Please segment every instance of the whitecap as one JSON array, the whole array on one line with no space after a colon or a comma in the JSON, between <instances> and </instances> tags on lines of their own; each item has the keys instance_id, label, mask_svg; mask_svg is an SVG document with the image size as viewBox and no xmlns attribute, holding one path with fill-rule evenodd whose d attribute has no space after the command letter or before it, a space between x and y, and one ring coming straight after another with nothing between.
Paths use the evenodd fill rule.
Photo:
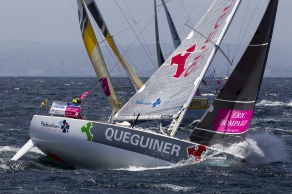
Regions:
<instances>
[{"instance_id":1,"label":"whitecap","mask_svg":"<svg viewBox=\"0 0 292 194\"><path fill-rule=\"evenodd\" d=\"M184 192L195 191L196 189L196 187L185 187L177 185L171 184L156 184L152 186L156 187L154 188L159 188L168 189L174 192Z\"/></svg>"},{"instance_id":2,"label":"whitecap","mask_svg":"<svg viewBox=\"0 0 292 194\"><path fill-rule=\"evenodd\" d=\"M272 101L262 100L262 101L256 104L256 106L292 106L292 101L288 103L286 103L278 101Z\"/></svg>"},{"instance_id":3,"label":"whitecap","mask_svg":"<svg viewBox=\"0 0 292 194\"><path fill-rule=\"evenodd\" d=\"M268 133L256 133L256 134L249 135L251 136L246 140L249 142L249 146L247 148L248 152L246 158L245 157L246 162L251 163L261 164L266 163L283 162L287 162L289 161L288 156L286 145L285 146L284 140L274 135L272 135Z\"/></svg>"},{"instance_id":4,"label":"whitecap","mask_svg":"<svg viewBox=\"0 0 292 194\"><path fill-rule=\"evenodd\" d=\"M22 147L17 148L19 147L7 146L0 146L0 153L3 152L16 152L14 153L18 152L21 148ZM36 147L34 147L29 151L32 152L44 155L44 153Z\"/></svg>"},{"instance_id":5,"label":"whitecap","mask_svg":"<svg viewBox=\"0 0 292 194\"><path fill-rule=\"evenodd\" d=\"M116 170L134 171L141 171L152 170L156 170L169 169L181 167L190 165L195 164L195 162L193 158L189 158L188 160L184 160L179 162L175 164L165 165L166 166L149 167L142 167L134 166L130 166L126 168L123 168L115 169Z\"/></svg>"}]
</instances>

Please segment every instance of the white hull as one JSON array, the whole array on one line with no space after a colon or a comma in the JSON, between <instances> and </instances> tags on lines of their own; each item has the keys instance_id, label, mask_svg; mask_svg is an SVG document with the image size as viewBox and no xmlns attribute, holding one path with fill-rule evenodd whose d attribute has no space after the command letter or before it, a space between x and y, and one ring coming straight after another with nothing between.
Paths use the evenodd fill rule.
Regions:
<instances>
[{"instance_id":1,"label":"white hull","mask_svg":"<svg viewBox=\"0 0 292 194\"><path fill-rule=\"evenodd\" d=\"M32 120L30 128L30 135L34 145L46 154L56 159L77 167L92 168L119 168L132 166L147 167L153 167L170 165L194 156L189 152L198 146L191 142L154 133L145 131L135 130L131 128L85 120L73 119L61 117L43 116L35 115ZM216 150L210 148L206 148L206 152L212 153ZM66 123L67 128L62 127Z\"/></svg>"}]
</instances>

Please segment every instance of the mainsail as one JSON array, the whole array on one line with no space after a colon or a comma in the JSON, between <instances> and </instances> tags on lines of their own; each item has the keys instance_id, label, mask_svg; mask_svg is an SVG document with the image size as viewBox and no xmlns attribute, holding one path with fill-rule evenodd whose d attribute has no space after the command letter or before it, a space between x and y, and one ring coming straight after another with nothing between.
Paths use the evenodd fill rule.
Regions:
<instances>
[{"instance_id":1,"label":"mainsail","mask_svg":"<svg viewBox=\"0 0 292 194\"><path fill-rule=\"evenodd\" d=\"M156 0L154 0L154 6L155 22L155 30L156 46L157 57L158 67L160 67L165 61L165 60L162 53L160 44L159 35L158 22L157 15Z\"/></svg>"},{"instance_id":2,"label":"mainsail","mask_svg":"<svg viewBox=\"0 0 292 194\"><path fill-rule=\"evenodd\" d=\"M202 119L189 137L191 141L208 146L219 143L229 145L233 143L244 141L246 137L249 125L251 119L264 72L266 64L271 41L272 37L274 24L277 10L278 0L271 0L259 26L246 50L238 64L230 76L224 87Z\"/></svg>"},{"instance_id":3,"label":"mainsail","mask_svg":"<svg viewBox=\"0 0 292 194\"><path fill-rule=\"evenodd\" d=\"M229 25L239 3L239 0L215 0L204 16L183 42L165 62L153 75L145 84L128 102L114 117L114 120L128 120L169 119L182 118L187 110L212 59Z\"/></svg>"},{"instance_id":4,"label":"mainsail","mask_svg":"<svg viewBox=\"0 0 292 194\"><path fill-rule=\"evenodd\" d=\"M167 20L168 22L171 33L171 34L173 41L175 49L181 44L181 41L176 29L174 23L170 14L164 0L161 0L163 6L165 11Z\"/></svg>"},{"instance_id":5,"label":"mainsail","mask_svg":"<svg viewBox=\"0 0 292 194\"><path fill-rule=\"evenodd\" d=\"M129 64L121 55L117 47L113 38L110 33L102 16L95 1L93 0L84 0L85 3L94 19L104 36L112 50L116 56L120 63L123 67L127 74L131 80L133 87L137 90L141 88L144 84L141 79L140 79L136 73Z\"/></svg>"},{"instance_id":6,"label":"mainsail","mask_svg":"<svg viewBox=\"0 0 292 194\"><path fill-rule=\"evenodd\" d=\"M104 92L110 104L115 112L116 112L123 106L117 97L115 92L109 75L106 66L99 46L96 38L85 7L84 4L83 0L77 0L78 10L79 19L81 32L82 32L83 41L90 59L96 73L97 77L98 77Z\"/></svg>"},{"instance_id":7,"label":"mainsail","mask_svg":"<svg viewBox=\"0 0 292 194\"><path fill-rule=\"evenodd\" d=\"M174 24L171 16L166 5L164 0L161 0L166 14L166 16L171 34L173 42L175 49L181 44L181 41L178 34ZM158 65L159 67L165 62L161 49L159 37L158 22L157 15L156 0L154 0L154 5L155 23L155 31L156 45L157 57L158 61Z\"/></svg>"}]
</instances>

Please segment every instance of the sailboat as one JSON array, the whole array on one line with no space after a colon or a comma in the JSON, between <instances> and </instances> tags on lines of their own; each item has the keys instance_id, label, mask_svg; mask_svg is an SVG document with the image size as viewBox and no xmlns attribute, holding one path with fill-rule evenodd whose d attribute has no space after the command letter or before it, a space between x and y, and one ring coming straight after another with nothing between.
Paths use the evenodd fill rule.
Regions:
<instances>
[{"instance_id":1,"label":"sailboat","mask_svg":"<svg viewBox=\"0 0 292 194\"><path fill-rule=\"evenodd\" d=\"M34 115L30 127L30 139L15 155L11 160L17 160L33 147L35 146L47 155L52 157L59 161L78 167L89 168L116 168L133 166L146 167L154 167L173 164L193 158L197 161L201 161L204 156L210 154L223 153L244 160L244 155L240 150L236 153L228 153L214 145L223 145L227 146L246 141L245 140L266 65L277 10L278 0L271 0L257 29L251 41L234 70L230 75L225 85L194 130L185 138L176 137L179 125L208 66L212 60L229 25L239 5L240 0L215 0L208 11L183 42L158 70L127 103L113 117L113 123L109 123L53 116ZM171 122L168 135L138 128L134 124L130 127L121 126L114 123L117 120L140 121L155 120L160 121L170 118ZM167 83L161 88L161 82Z\"/></svg>"}]
</instances>

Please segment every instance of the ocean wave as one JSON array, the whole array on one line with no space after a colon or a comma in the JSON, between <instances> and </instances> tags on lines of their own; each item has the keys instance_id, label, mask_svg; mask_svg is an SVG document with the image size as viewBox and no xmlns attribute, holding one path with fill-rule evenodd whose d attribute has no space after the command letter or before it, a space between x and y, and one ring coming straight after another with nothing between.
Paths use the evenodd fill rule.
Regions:
<instances>
[{"instance_id":1,"label":"ocean wave","mask_svg":"<svg viewBox=\"0 0 292 194\"><path fill-rule=\"evenodd\" d=\"M166 166L149 167L142 167L134 166L130 166L126 168L120 168L114 170L129 171L139 171L156 170L169 169L181 167L191 165L196 163L193 158L189 158L188 160L184 160L175 164L165 165Z\"/></svg>"},{"instance_id":2,"label":"ocean wave","mask_svg":"<svg viewBox=\"0 0 292 194\"><path fill-rule=\"evenodd\" d=\"M9 146L0 146L0 153L5 152L16 152L20 149L15 147Z\"/></svg>"},{"instance_id":3,"label":"ocean wave","mask_svg":"<svg viewBox=\"0 0 292 194\"><path fill-rule=\"evenodd\" d=\"M256 106L279 106L292 107L292 101L288 102L288 103L277 101L272 101L262 100L262 101L256 104Z\"/></svg>"},{"instance_id":4,"label":"ocean wave","mask_svg":"<svg viewBox=\"0 0 292 194\"><path fill-rule=\"evenodd\" d=\"M187 192L194 191L198 188L194 187L185 187L172 184L154 184L153 187L156 188L161 189L165 189L169 190L173 192Z\"/></svg>"},{"instance_id":5,"label":"ocean wave","mask_svg":"<svg viewBox=\"0 0 292 194\"><path fill-rule=\"evenodd\" d=\"M283 162L287 162L290 160L289 159L286 146L283 139L268 133L255 133L257 134L253 134L246 140L249 142L249 146L247 148L247 155L245 159L248 163L262 164L267 163Z\"/></svg>"},{"instance_id":6,"label":"ocean wave","mask_svg":"<svg viewBox=\"0 0 292 194\"><path fill-rule=\"evenodd\" d=\"M16 147L10 146L0 146L0 153L7 152L14 152L16 153L21 149ZM44 153L36 147L34 147L28 152L31 152L44 155Z\"/></svg>"},{"instance_id":7,"label":"ocean wave","mask_svg":"<svg viewBox=\"0 0 292 194\"><path fill-rule=\"evenodd\" d=\"M240 158L242 157L247 163L260 164L268 163L283 162L289 162L288 151L287 153L287 148L283 139L281 138L266 132L258 132L253 134L252 134L247 138L245 142L237 143L227 147L220 145L215 145L211 147L215 149L219 151L219 152L209 156L207 158L212 161L212 160L216 161L217 160L216 156L218 155L220 156L220 150L222 153L221 153L223 164L232 164L233 160L236 163L236 157ZM276 129L272 129L275 131L281 131L283 134L283 131L287 132L286 130ZM223 153L228 153L235 156L235 158L227 157L230 155ZM220 164L218 162L218 167ZM291 131L288 132L291 134Z\"/></svg>"},{"instance_id":8,"label":"ocean wave","mask_svg":"<svg viewBox=\"0 0 292 194\"><path fill-rule=\"evenodd\" d=\"M252 132L266 132L273 133L281 135L288 135L292 134L292 130L287 130L279 128L267 127L253 127L255 128L250 128L249 131Z\"/></svg>"}]
</instances>

